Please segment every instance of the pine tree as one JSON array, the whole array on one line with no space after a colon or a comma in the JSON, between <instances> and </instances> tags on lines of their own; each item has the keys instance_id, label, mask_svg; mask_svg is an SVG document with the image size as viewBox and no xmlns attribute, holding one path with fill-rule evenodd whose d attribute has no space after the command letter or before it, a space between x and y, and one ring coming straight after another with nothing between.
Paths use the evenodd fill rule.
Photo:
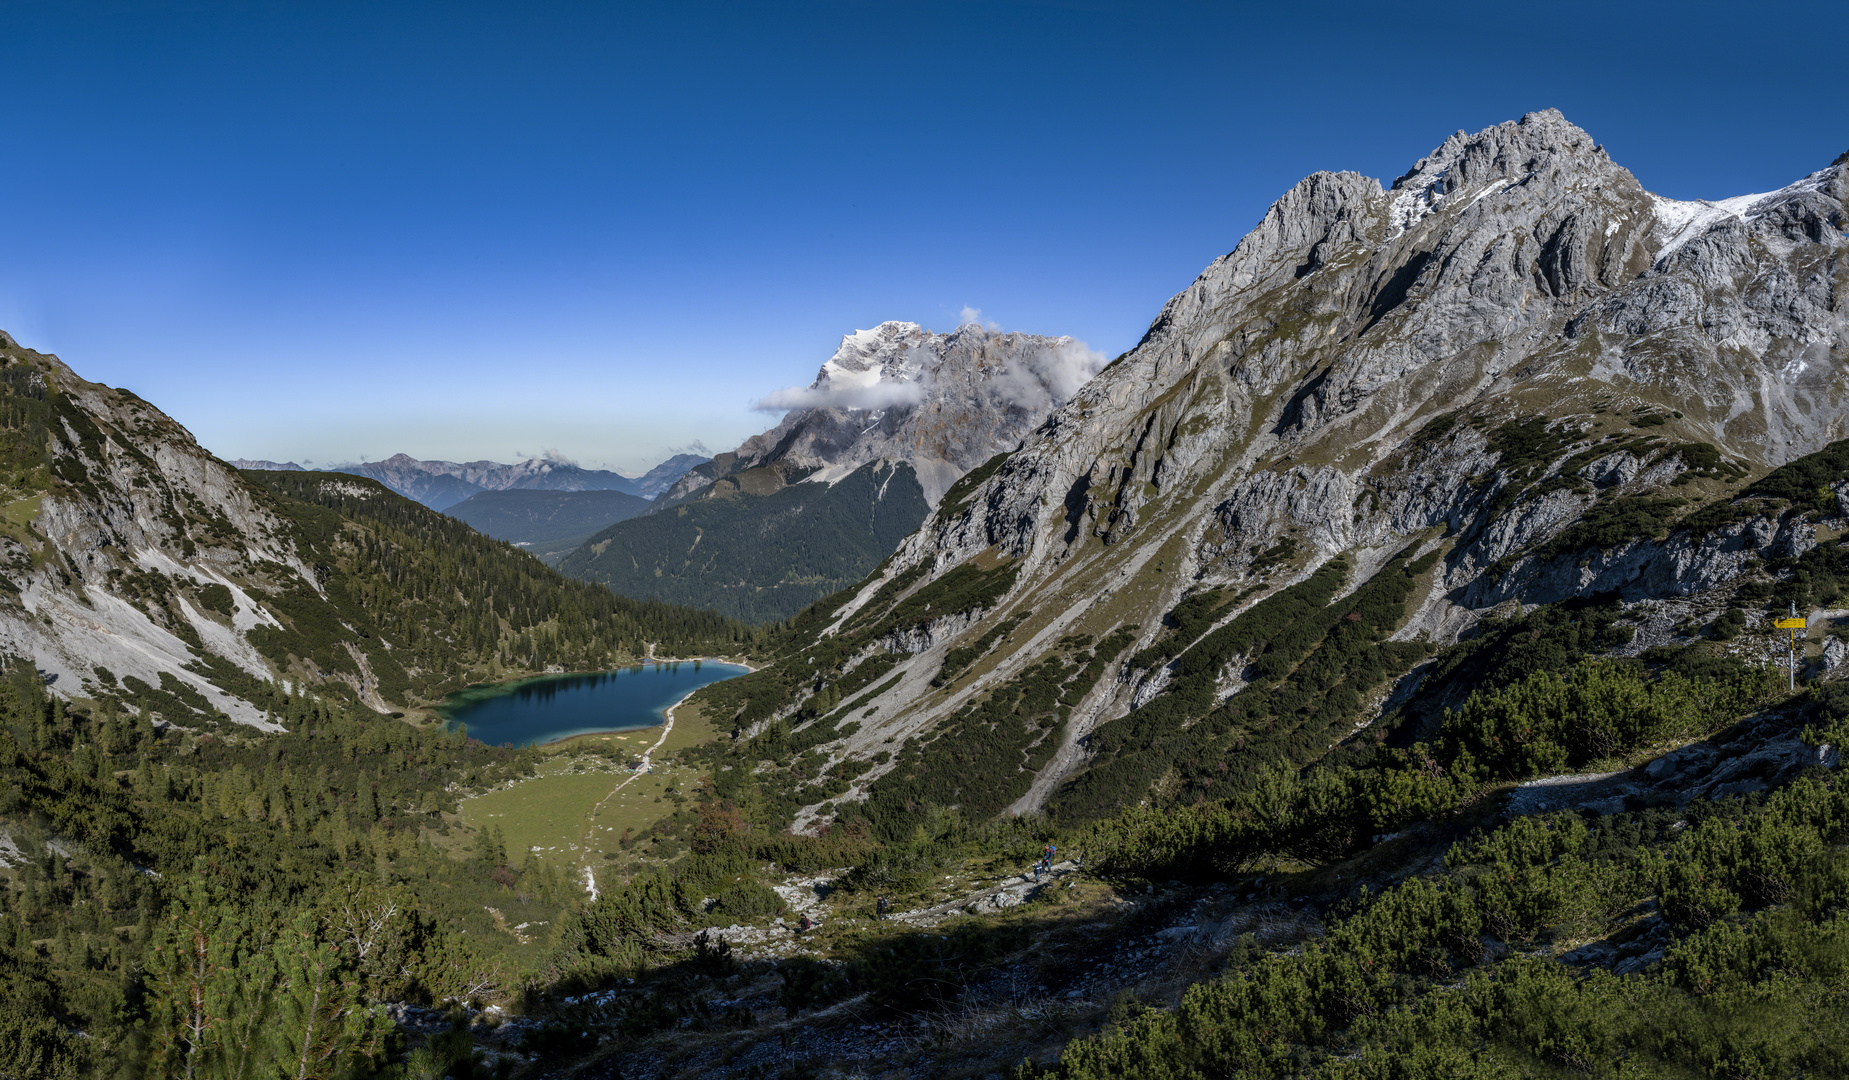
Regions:
<instances>
[{"instance_id":1,"label":"pine tree","mask_svg":"<svg viewBox=\"0 0 1849 1080\"><path fill-rule=\"evenodd\" d=\"M350 959L337 944L320 939L313 914L300 913L282 933L273 949L279 980L274 1023L269 1030L269 1049L281 1075L292 1080L311 1080L349 1075L367 1065L382 1064L389 1023L378 1009L361 1006Z\"/></svg>"}]
</instances>

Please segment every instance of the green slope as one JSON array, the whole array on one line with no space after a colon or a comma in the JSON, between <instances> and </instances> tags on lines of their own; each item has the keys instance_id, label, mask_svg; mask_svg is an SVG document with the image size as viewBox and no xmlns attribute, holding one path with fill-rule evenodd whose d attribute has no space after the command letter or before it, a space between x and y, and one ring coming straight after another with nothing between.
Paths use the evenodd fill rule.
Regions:
<instances>
[{"instance_id":1,"label":"green slope","mask_svg":"<svg viewBox=\"0 0 1849 1080\"><path fill-rule=\"evenodd\" d=\"M570 576L606 584L617 594L703 608L755 623L790 618L810 602L862 579L923 521L929 510L914 474L908 465L868 464L835 484L797 483L764 495L737 494L699 499L613 525L561 561L560 570Z\"/></svg>"}]
</instances>

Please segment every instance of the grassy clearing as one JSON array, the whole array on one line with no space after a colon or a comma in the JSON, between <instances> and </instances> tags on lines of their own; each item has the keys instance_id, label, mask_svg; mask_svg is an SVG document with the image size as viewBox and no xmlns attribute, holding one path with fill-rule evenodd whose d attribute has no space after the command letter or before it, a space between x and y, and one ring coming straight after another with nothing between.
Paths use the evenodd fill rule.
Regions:
<instances>
[{"instance_id":1,"label":"grassy clearing","mask_svg":"<svg viewBox=\"0 0 1849 1080\"><path fill-rule=\"evenodd\" d=\"M461 808L462 823L472 833L489 826L500 827L511 863L519 864L532 854L540 854L553 861L561 857L576 860L586 814L628 774L620 769L574 772L565 758L547 761L533 780L467 800ZM630 785L631 790L642 786L653 777L642 777Z\"/></svg>"},{"instance_id":2,"label":"grassy clearing","mask_svg":"<svg viewBox=\"0 0 1849 1080\"><path fill-rule=\"evenodd\" d=\"M40 511L42 496L34 496L15 500L0 508L0 532L13 537L28 547L32 547L34 539L30 524Z\"/></svg>"},{"instance_id":3,"label":"grassy clearing","mask_svg":"<svg viewBox=\"0 0 1849 1080\"><path fill-rule=\"evenodd\" d=\"M578 861L586 856L596 865L619 851L618 842L625 830L640 831L679 808L667 792L688 790L700 774L674 762L680 753L717 735L697 706L683 705L675 709L675 724L653 757L655 772L632 777L625 764L662 738L661 727L573 737L546 748L552 751L531 780L465 800L460 807L461 830L453 831L447 845L454 854L466 854L481 828L499 827L510 859L516 865L535 855L551 861ZM592 826L588 853L584 846L587 820ZM626 786L611 798L612 790L627 780Z\"/></svg>"}]
</instances>

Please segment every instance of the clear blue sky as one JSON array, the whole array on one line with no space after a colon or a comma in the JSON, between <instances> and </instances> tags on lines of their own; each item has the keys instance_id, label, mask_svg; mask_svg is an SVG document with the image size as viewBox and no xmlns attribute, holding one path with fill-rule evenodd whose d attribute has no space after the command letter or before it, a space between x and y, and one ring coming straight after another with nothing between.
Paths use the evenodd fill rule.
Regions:
<instances>
[{"instance_id":1,"label":"clear blue sky","mask_svg":"<svg viewBox=\"0 0 1849 1080\"><path fill-rule=\"evenodd\" d=\"M966 305L1009 329L1076 336L1112 356L1134 343L1164 300L1237 242L1276 196L1310 170L1351 168L1390 180L1445 137L1553 105L1591 132L1650 189L1675 197L1719 197L1779 187L1848 150L1849 4L1167 4L1161 3L507 4L172 1L164 3L0 3L0 214L0 325L94 379L128 387L169 411L219 455L332 461L389 454L506 460L552 448L587 463L636 469L695 439L721 449L769 423L747 404L770 389L807 382L845 332L895 318L948 330Z\"/></svg>"}]
</instances>

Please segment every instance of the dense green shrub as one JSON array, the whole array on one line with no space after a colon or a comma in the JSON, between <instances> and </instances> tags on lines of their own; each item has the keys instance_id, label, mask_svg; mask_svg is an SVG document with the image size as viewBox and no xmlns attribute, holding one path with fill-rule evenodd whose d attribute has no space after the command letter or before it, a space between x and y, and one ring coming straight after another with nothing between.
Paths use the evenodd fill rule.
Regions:
<instances>
[{"instance_id":1,"label":"dense green shrub","mask_svg":"<svg viewBox=\"0 0 1849 1080\"><path fill-rule=\"evenodd\" d=\"M731 884L719 890L711 913L728 919L749 920L779 914L786 906L781 897L769 888L758 882L748 880Z\"/></svg>"},{"instance_id":2,"label":"dense green shrub","mask_svg":"<svg viewBox=\"0 0 1849 1080\"><path fill-rule=\"evenodd\" d=\"M1349 573L1344 560L1332 560L1304 581L1274 594L1200 639L1173 662L1173 679L1157 697L1127 716L1102 725L1090 737L1095 762L1061 789L1051 810L1066 823L1102 818L1145 798L1160 783L1162 804L1174 806L1249 789L1266 770L1282 765L1294 769L1322 756L1354 720L1363 694L1430 651L1421 643L1384 641L1402 617L1415 578L1436 562L1435 553L1409 563L1407 551L1389 561L1373 578L1339 601L1334 598ZM1222 702L1218 690L1224 671L1236 660L1242 662L1247 685Z\"/></svg>"},{"instance_id":3,"label":"dense green shrub","mask_svg":"<svg viewBox=\"0 0 1849 1080\"><path fill-rule=\"evenodd\" d=\"M1668 811L1650 811L1585 821L1572 814L1520 819L1449 853L1443 872L1360 897L1354 912L1297 952L1267 957L1190 988L1174 1009L1141 1011L1097 1036L1068 1044L1055 1067L1024 1066L1016 1076L1094 1077L1228 1075L1251 1077L1840 1076L1849 1057L1849 1008L1840 991L1849 971L1849 859L1840 849L1849 812L1845 785L1801 780L1767 798L1690 805L1691 830ZM1660 966L1620 977L1598 968L1585 976L1546 954L1547 942L1606 936L1623 943L1651 925L1658 907L1675 933ZM1517 947L1506 960L1488 942Z\"/></svg>"},{"instance_id":4,"label":"dense green shrub","mask_svg":"<svg viewBox=\"0 0 1849 1080\"><path fill-rule=\"evenodd\" d=\"M1769 699L1778 688L1776 674L1766 669L1747 669L1730 681L1691 680L1669 671L1651 680L1625 664L1588 659L1559 674L1536 673L1493 694L1475 693L1445 719L1442 730L1443 756L1451 760L1468 753L1489 779L1514 779L1580 767L1591 761L1660 742L1687 742L1712 729L1717 717L1734 717Z\"/></svg>"}]
</instances>

